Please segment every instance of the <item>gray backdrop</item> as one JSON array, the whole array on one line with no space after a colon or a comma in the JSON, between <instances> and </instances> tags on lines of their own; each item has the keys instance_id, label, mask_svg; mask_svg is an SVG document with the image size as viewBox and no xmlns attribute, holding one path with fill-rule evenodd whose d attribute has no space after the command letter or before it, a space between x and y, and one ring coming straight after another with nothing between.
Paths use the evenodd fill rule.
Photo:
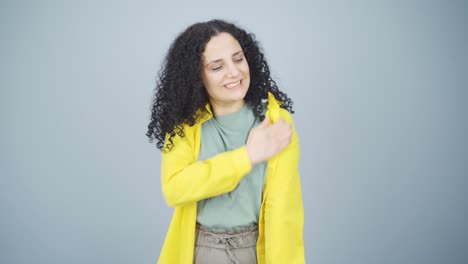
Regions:
<instances>
[{"instance_id":1,"label":"gray backdrop","mask_svg":"<svg viewBox=\"0 0 468 264\"><path fill-rule=\"evenodd\" d=\"M255 34L263 47L276 81L294 100L296 122L302 150L300 167L305 211L305 247L307 263L467 263L467 166L468 162L467 117L467 3L463 1L316 1L285 2L259 1L212 2L190 1L10 1L0 3L1 171L0 263L156 263L173 210L165 204L160 187L160 152L145 137L154 85L162 59L175 36L192 23L217 18L227 19Z\"/></svg>"}]
</instances>

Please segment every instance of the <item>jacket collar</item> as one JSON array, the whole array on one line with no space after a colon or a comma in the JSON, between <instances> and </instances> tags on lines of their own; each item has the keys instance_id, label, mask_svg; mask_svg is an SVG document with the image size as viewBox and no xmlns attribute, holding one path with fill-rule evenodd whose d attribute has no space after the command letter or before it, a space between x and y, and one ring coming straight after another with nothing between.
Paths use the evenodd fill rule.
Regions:
<instances>
[{"instance_id":1,"label":"jacket collar","mask_svg":"<svg viewBox=\"0 0 468 264\"><path fill-rule=\"evenodd\" d=\"M268 99L266 115L267 116L273 121L277 120L279 117L279 109L282 102L274 97L274 95L270 92L268 92ZM200 120L200 124L212 118L213 114L211 106L209 102L205 104L205 107L206 111L204 115ZM201 109L197 111L199 115L201 113Z\"/></svg>"}]
</instances>

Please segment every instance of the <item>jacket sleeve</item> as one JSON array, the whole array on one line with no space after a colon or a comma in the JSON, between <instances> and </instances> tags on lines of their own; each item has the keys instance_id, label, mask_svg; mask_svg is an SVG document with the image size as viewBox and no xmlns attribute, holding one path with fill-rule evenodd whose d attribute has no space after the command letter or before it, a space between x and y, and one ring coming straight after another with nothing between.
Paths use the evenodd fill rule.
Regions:
<instances>
[{"instance_id":1,"label":"jacket sleeve","mask_svg":"<svg viewBox=\"0 0 468 264\"><path fill-rule=\"evenodd\" d=\"M161 173L161 181L163 194L168 205L174 207L197 201L232 191L243 177L251 170L252 166L247 152L245 146L229 151L221 153L208 159L202 161L198 161L194 154L195 140L189 138L188 134L182 138L176 135L173 140L174 145L169 152L162 152Z\"/></svg>"},{"instance_id":2,"label":"jacket sleeve","mask_svg":"<svg viewBox=\"0 0 468 264\"><path fill-rule=\"evenodd\" d=\"M284 118L289 122L293 124L293 136L290 144L279 154L276 169L275 177L272 183L265 205L265 229L267 230L265 234L265 251L266 263L305 263L305 259L303 241L303 227L304 219L302 195L298 166L300 153L299 142L292 118L288 112Z\"/></svg>"}]
</instances>

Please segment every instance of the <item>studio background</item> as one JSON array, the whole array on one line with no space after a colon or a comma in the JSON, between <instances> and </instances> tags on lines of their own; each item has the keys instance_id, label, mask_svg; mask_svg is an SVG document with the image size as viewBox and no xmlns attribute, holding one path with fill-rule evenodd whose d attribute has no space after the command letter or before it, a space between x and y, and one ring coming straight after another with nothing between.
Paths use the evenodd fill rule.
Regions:
<instances>
[{"instance_id":1,"label":"studio background","mask_svg":"<svg viewBox=\"0 0 468 264\"><path fill-rule=\"evenodd\" d=\"M160 152L145 136L158 69L175 36L192 23L220 18L233 22L256 35L263 48L274 78L280 87L294 100L295 120L301 144L300 168L305 214L304 239L307 263L335 264L344 263L464 263L468 260L467 203L468 142L467 137L467 5L464 1L198 1L9 1L0 2L0 84L1 148L0 161L0 263L156 263L173 211L163 200L160 181Z\"/></svg>"}]
</instances>

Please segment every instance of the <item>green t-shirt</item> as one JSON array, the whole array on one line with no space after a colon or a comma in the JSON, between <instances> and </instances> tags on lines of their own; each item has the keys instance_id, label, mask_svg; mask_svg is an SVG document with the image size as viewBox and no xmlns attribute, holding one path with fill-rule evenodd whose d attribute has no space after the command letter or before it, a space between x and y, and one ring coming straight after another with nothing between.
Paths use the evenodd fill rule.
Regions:
<instances>
[{"instance_id":1,"label":"green t-shirt","mask_svg":"<svg viewBox=\"0 0 468 264\"><path fill-rule=\"evenodd\" d=\"M249 226L258 223L260 209L267 162L256 164L249 173L244 177L241 180L233 191L199 201L197 207L197 222L205 226L213 228L224 228L231 229L242 226ZM202 124L202 137L200 150L198 160L205 160L223 152L233 150L246 144L250 130L261 122L256 119L252 109L247 102L239 111L221 116L214 116Z\"/></svg>"}]
</instances>

